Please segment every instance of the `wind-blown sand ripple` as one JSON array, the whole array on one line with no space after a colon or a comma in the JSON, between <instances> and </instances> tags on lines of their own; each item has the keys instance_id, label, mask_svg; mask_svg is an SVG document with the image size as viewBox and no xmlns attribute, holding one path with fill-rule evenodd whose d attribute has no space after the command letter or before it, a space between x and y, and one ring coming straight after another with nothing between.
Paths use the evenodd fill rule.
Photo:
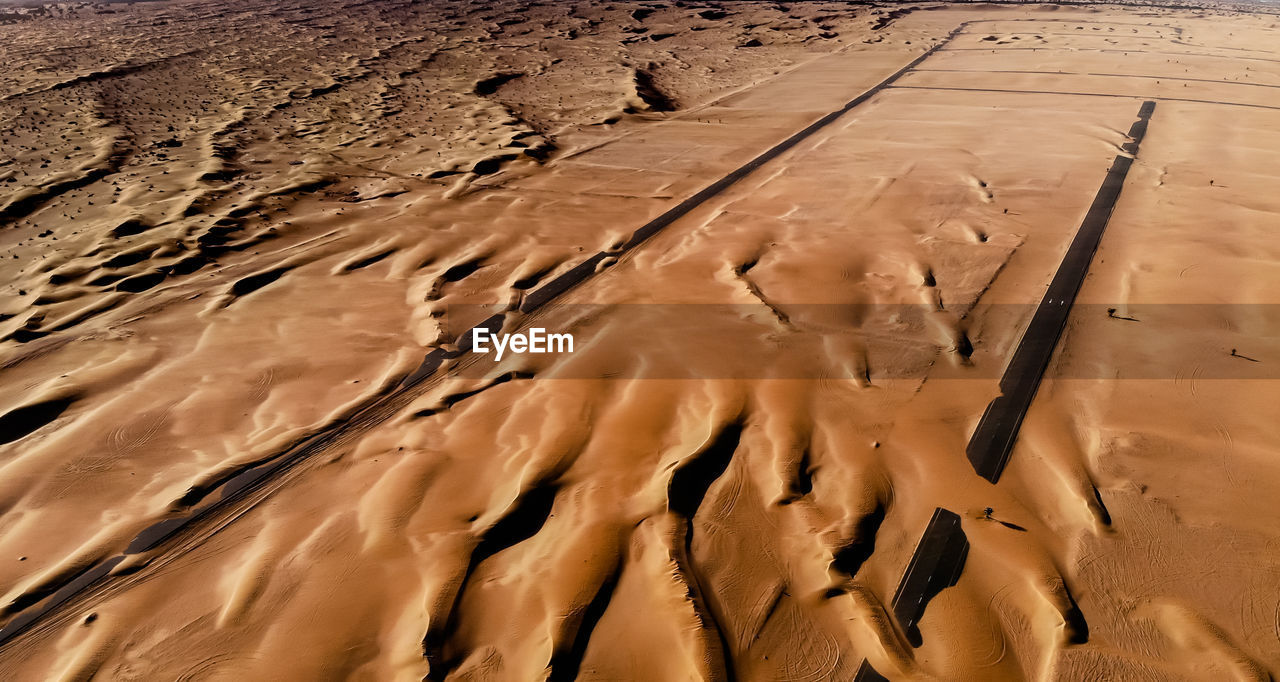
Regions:
<instances>
[{"instance_id":1,"label":"wind-blown sand ripple","mask_svg":"<svg viewBox=\"0 0 1280 682\"><path fill-rule=\"evenodd\" d=\"M1267 678L1280 662L1270 428L1274 326L1246 304L1274 304L1267 161L1277 98L1272 15L1145 8L929 6L914 11L827 3L411 4L379 1L326 3L162 2L76 8L0 26L9 72L0 75L0 220L3 224L0 374L11 389L0 402L0 582L8 625L88 567L114 561L144 529L212 502L227 481L346 421L398 385L432 349L452 347L462 303L517 310L544 285L603 251L588 280L513 324L572 329L581 344L571 357L464 361L463 374L427 382L206 522L110 565L115 576L56 609L0 648L0 667L10 679L209 677L508 679L850 679L864 661L891 679ZM1084 285L1072 316L999 484L975 476L963 451L1004 365L1144 99L1160 102ZM754 378L668 379L657 371L677 346L626 342L664 329L610 310L650 305L716 304L701 325L757 340L826 377L801 380L766 362ZM923 605L917 632L903 633L890 601L935 508L957 513L970 549L959 578ZM940 45L894 83L624 253L632 232L903 68ZM1148 317L1141 304L1238 303L1228 310ZM1165 380L1100 380L1097 364L1167 373ZM858 313L876 306L918 306L920 325ZM1205 368L1239 360L1257 379L1205 377ZM696 372L719 361L681 344L679 361ZM1144 335L1171 340L1154 355Z\"/></svg>"}]
</instances>

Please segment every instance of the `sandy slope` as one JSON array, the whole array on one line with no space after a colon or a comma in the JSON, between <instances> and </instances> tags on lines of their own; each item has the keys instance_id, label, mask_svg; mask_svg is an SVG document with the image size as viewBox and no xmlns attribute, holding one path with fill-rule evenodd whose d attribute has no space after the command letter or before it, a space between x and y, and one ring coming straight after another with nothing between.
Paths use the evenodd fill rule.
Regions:
<instances>
[{"instance_id":1,"label":"sandy slope","mask_svg":"<svg viewBox=\"0 0 1280 682\"><path fill-rule=\"evenodd\" d=\"M902 12L829 3L428 5L358 4L146 3L0 26L11 68L0 75L0 189L5 289L0 410L0 582L11 615L77 570L123 550L140 529L198 503L226 477L280 452L392 386L480 311L447 307L464 303L509 305L593 252L617 248L637 227L889 76L963 24L963 32L884 91L617 260L551 307L515 323L575 331L581 347L570 357L461 362L463 378L433 382L201 530L123 564L138 569L0 649L0 666L11 679L395 678L522 679L849 679L864 658L891 679L1265 679L1280 667L1280 598L1270 417L1275 367L1271 173L1280 85L1273 16L1144 8L961 7ZM1003 479L994 486L973 475L963 449L1002 368L1145 97L1159 104L1068 329ZM929 601L915 648L884 611L932 511L939 505L960 513L972 549L958 584Z\"/></svg>"}]
</instances>

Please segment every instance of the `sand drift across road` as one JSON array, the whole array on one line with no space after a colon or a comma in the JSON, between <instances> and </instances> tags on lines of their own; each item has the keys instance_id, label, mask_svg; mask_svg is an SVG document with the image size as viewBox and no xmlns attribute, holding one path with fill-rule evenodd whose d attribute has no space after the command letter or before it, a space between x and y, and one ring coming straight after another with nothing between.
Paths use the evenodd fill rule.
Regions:
<instances>
[{"instance_id":1,"label":"sand drift across road","mask_svg":"<svg viewBox=\"0 0 1280 682\"><path fill-rule=\"evenodd\" d=\"M715 201L730 195L755 180L780 167L791 152L807 152L825 142L819 132L835 129L864 113L874 131L875 106L862 107L869 102L878 103L900 97L931 107L930 98L951 101L962 93L978 93L976 97L1002 97L1001 104L1014 110L1021 97L1005 97L1011 93L1035 98L1033 106L1044 107L1056 98L1071 102L1080 97L1107 97L1112 104L1119 98L1140 102L1136 120L1124 133L1121 120L1116 120L1113 138L1099 132L1096 138L1124 140L1083 217L1056 271L1042 262L1019 265L1025 269L1041 269L1045 278L1053 271L1052 281L1018 341L999 382L999 395L987 405L964 451L974 472L991 484L999 482L1011 456L1046 371L1059 348L1077 299L1137 156L1158 102L1172 102L1170 106L1237 105L1264 110L1269 106L1246 95L1239 101L1213 98L1251 90L1264 91L1274 86L1247 88L1235 83L1219 84L1210 79L1174 78L1151 74L1103 74L1116 83L1103 92L1082 91L1074 76L1097 72L1100 66L1085 64L1074 74L1053 70L1096 50L1111 50L1115 47L1088 47L1102 36L1062 33L1073 41L1073 49L1036 58L1046 61L1044 68L1000 69L1000 60L1008 58L985 44L1012 44L1014 32L996 30L1025 20L995 19L962 22L938 43L908 61L873 86L834 109L834 101L812 112L786 132L751 150L753 157L737 157L733 166L725 166L684 191L673 194L660 211L646 213L647 222L634 228L630 224L612 248L583 245L577 260L568 260L558 274L514 299L504 313L492 315L456 335L456 344L431 350L413 372L396 374L379 393L352 408L342 417L319 431L299 437L288 447L250 465L238 468L189 492L169 508L169 513L132 538L131 542L111 545L110 556L97 555L94 560L54 575L33 586L6 607L0 634L0 654L16 652L20 643L38 640L55 632L86 608L147 582L209 542L256 507L316 469L312 465L349 447L391 420L429 392L442 389L464 363L477 364L491 362L469 353L475 330L510 333L546 323L538 318L564 299L607 287L606 274L623 266L631 267L652 253L654 243L682 233L699 215L717 205ZM913 499L907 486L884 495L901 506L890 508L889 518L900 527L909 527L909 539L898 538L901 554L892 554L892 578L901 576L888 609L875 603L894 624L906 650L924 647L931 623L922 621L930 602L944 590L958 585L966 569L981 558L987 526L973 527L981 518L951 498L943 499L936 489ZM459 588L449 618L434 623L422 646L436 678L460 669L470 651L463 646L460 654L444 654L450 633L439 630L459 623L463 589ZM726 448L721 465L713 475L707 474L697 497L699 504L685 510L670 508L687 527L687 554L693 556L694 517L712 484L729 469L741 436L744 442L751 440L746 418L733 424L733 448ZM1059 20L1064 24L1131 29L1133 36L1115 35L1114 40L1139 40L1159 44L1142 47L1188 46L1202 51L1208 47L1187 42L1181 29L1143 24L1152 28L1139 33L1138 24ZM597 605L594 597L587 632L575 634L574 656L561 669L579 671L590 634L589 629L602 619L610 595L620 586L621 563L615 562ZM440 406L416 413L421 417L451 410L454 406L497 387L528 376L512 372L495 375L464 392L445 396ZM773 307L751 277L762 276L757 257L731 271L736 281L778 315L780 327L789 325L781 305ZM885 660L859 645L851 662L863 661L857 679L880 680ZM537 491L543 512L539 524L530 525L530 536L550 519L559 483L539 479ZM986 182L976 176L961 190L967 199L999 215ZM953 249L1007 249L1011 254L1019 245L989 244L987 234L973 230L970 240L951 238ZM728 678L734 675L735 635L719 631L721 666ZM1061 591L1070 607L1058 609L1063 620L1080 619L1077 635L1087 640L1088 627L1065 586ZM494 539L482 551L474 553L462 582L470 580L478 564L508 547ZM936 295L937 308L943 308L937 273L926 267L916 275L930 295ZM807 480L794 485L797 499L813 489L812 472L805 449L798 478ZM960 461L959 446L949 449L970 485L981 486L985 492L1007 492L1010 481L995 489L972 476ZM947 413L942 416L955 422L973 419L990 393L957 409L968 414ZM1180 96L1176 89L1191 83L1213 84L1204 97ZM867 516L875 518L871 544L874 550L874 535L890 504L881 500ZM937 60L960 60L974 68L923 68ZM959 339L953 352L967 357L974 351L967 338ZM512 517L525 507L513 503L511 511L497 521L497 525L518 523ZM1087 174L1080 177L1094 178L1093 157L1081 154ZM1075 193L1083 205L1097 181L1090 178L1087 188ZM714 601L715 581L708 578L703 588L710 596L704 601ZM1144 89L1128 92L1126 78L1141 80ZM894 172L906 175L907 171L887 171L882 186L892 186ZM1097 152L1097 163L1105 164L1111 147ZM862 558L846 576L851 581L866 560ZM973 287L975 298L987 291L988 282ZM1038 26L1052 26L1058 19L1035 19ZM704 238L714 241L718 236L714 229L706 228ZM797 171L790 167L778 170L777 178ZM903 562L914 538L920 537L907 561ZM1026 528L1006 523L1006 528L1027 533ZM993 34L984 38L979 28L992 28ZM967 584L946 594L950 597L967 589ZM780 588L773 605L782 600L786 589ZM972 309L955 303L962 316ZM1060 35L1044 30L1034 38ZM880 547L891 547L877 558L896 550L886 541ZM990 269L994 279L1004 262ZM938 183L957 184L953 175ZM930 519L920 535L919 523L926 518ZM780 508L795 501L789 498L777 503ZM835 467L823 471L824 477L829 471L848 472ZM842 99L857 91L852 88L841 95ZM935 358L940 354L939 348L929 348ZM851 154L846 148L838 152L856 156L857 148ZM942 599L928 613L940 610ZM1108 108L1106 116L1121 117ZM946 223L950 216L941 216L937 222ZM889 69L903 63L896 58ZM1129 107L1126 102L1106 105ZM1064 184L1065 169L1057 181ZM1045 165L1050 167L1055 160L1046 159ZM945 290L948 297L958 288ZM1135 55L1145 51L1135 46ZM1052 191L1037 186L1034 191ZM812 119L823 110L829 113ZM897 142L885 139L886 146ZM667 490L669 508L673 504ZM1042 250L1058 248L1051 244ZM878 439L872 447L881 448ZM803 272L791 276L804 278Z\"/></svg>"},{"instance_id":2,"label":"sand drift across road","mask_svg":"<svg viewBox=\"0 0 1280 682\"><path fill-rule=\"evenodd\" d=\"M1043 374L1050 361L1107 224L1155 108L1155 102L1147 101L1140 107L1137 118L1128 131L1129 142L1123 144L1123 153L1117 155L1047 291L1038 307L1000 381L1001 394L988 405L967 448L967 454L977 473L993 483L997 482L1012 452L1020 425L1031 405Z\"/></svg>"},{"instance_id":3,"label":"sand drift across road","mask_svg":"<svg viewBox=\"0 0 1280 682\"><path fill-rule=\"evenodd\" d=\"M300 463L385 421L439 376L443 364L468 352L475 329L484 328L493 334L521 323L497 314L462 334L459 350L436 349L427 355L420 367L402 381L395 390L357 411L351 418L307 439L280 455L236 475L199 494L202 501L184 515L166 519L143 531L131 542L124 556L115 556L28 596L20 602L32 606L16 614L0 631L0 648L39 622L47 614L87 594L110 589L112 584L135 576L138 570L111 573L127 556L159 551L167 543L179 549L192 546L180 536L210 532L225 522L225 512L233 508L243 510L246 498L282 476ZM532 313L599 273L603 261L624 256L671 224L877 94L946 44L944 40L836 111L831 112L636 230L618 250L595 254L543 286L529 293L520 307L520 313ZM953 31L948 40L963 30L962 26Z\"/></svg>"}]
</instances>

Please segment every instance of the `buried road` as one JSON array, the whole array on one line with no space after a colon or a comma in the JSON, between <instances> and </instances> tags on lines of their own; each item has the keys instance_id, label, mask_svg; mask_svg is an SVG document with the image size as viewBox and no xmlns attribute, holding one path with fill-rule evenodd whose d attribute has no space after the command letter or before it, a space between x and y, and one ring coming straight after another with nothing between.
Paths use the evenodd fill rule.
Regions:
<instances>
[{"instance_id":1,"label":"buried road","mask_svg":"<svg viewBox=\"0 0 1280 682\"><path fill-rule=\"evenodd\" d=\"M0 632L0 671L12 678L83 674L183 677L210 670L260 677L278 673L286 652L309 651L285 677L710 679L974 677L1017 680L1033 673L1152 677L1190 670L1266 673L1278 644L1257 634L1268 613L1228 608L1270 599L1267 527L1193 502L1198 485L1236 486L1266 500L1261 413L1188 371L1148 401L1164 401L1167 422L1115 407L1109 392L1135 389L1100 381L1073 403L1053 372L1096 351L1099 335L1070 334L1070 321L1117 336L1159 323L1138 314L1092 320L1075 300L1109 296L1114 307L1192 280L1205 292L1234 269L1266 282L1265 259L1224 267L1258 243L1258 216L1276 208L1250 188L1249 166L1275 137L1231 138L1228 153L1168 130L1240 109L1251 131L1267 130L1271 87L1238 87L1245 71L1229 52L1268 54L1270 30L1253 18L1109 9L948 8L885 15L861 40L684 111L675 97L633 121L566 132L544 168L492 169L446 200L411 192L330 208L316 243L228 273L207 298L167 271L144 296L194 302L211 328L237 318L285 329L301 320L324 320L336 336L362 319L348 292L385 291L381 303L407 300L427 328L445 305L506 302L397 366L314 428L288 430L273 385L312 373L283 363L243 383L263 404L253 429L284 435L230 465L183 440L193 427L169 414L204 404L181 396L98 439L118 460L80 456L57 468L55 494L15 494L8 550L81 496L82 523L49 551L20 551ZM581 315L555 304L721 304L706 321L823 368L821 380L704 378L676 382L646 375L655 358L618 340L663 332L620 314ZM6 406L15 473L74 444L67 429L100 420L102 381ZM339 213L404 202L452 212L438 231L485 229L431 254L377 238L347 247ZM1160 206L1173 212L1172 230L1218 212L1227 246L1202 243L1153 263L1125 227ZM1208 326L1202 346L1171 352L1178 362L1216 344L1264 368L1273 356L1253 342L1263 321L1227 321ZM749 16L626 6L628 17L667 49L685 38L662 23L754 22ZM481 355L476 336L531 334L535 328L573 334L573 353ZM538 81L541 70L503 65L462 85L470 97L502 99ZM90 486L120 486L102 471L136 467L134 490L171 481L145 505L116 510ZM1197 575L1186 558L1226 542L1246 560ZM637 111L664 85L661 69L647 65L621 79L645 89L626 105ZM129 447L198 460L179 476L130 453ZM51 342L5 367L33 372L65 350ZM859 312L876 305L919 306L924 315L885 320ZM324 98L365 77L343 73L332 85L295 90ZM770 50L759 30L734 39L749 52ZM1152 467L1164 457L1190 464L1193 478ZM1205 661L1178 659L1181 641L1201 642ZM1130 48L1120 67L1103 69L1100 52ZM518 33L513 15L485 30ZM348 352L372 356L386 349L369 342ZM696 347L680 360L703 367ZM1143 551L1135 536L1161 538ZM742 15L775 10L734 5Z\"/></svg>"}]
</instances>

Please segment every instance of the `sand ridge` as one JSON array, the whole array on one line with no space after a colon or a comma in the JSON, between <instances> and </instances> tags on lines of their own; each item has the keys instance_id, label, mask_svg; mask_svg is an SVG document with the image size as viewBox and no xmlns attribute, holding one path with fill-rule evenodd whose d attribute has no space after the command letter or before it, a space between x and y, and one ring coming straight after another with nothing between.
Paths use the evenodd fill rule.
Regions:
<instances>
[{"instance_id":1,"label":"sand ridge","mask_svg":"<svg viewBox=\"0 0 1280 682\"><path fill-rule=\"evenodd\" d=\"M36 298L7 317L6 379L25 393L6 412L4 545L23 557L4 571L13 617L84 568L121 552L146 525L199 508L211 491L395 389L432 347L450 344L442 315L452 303L521 304L596 251L606 253L585 284L559 294L567 303L727 303L763 306L773 315L708 323L807 349L834 375L823 382L542 378L578 364L643 378L647 359L629 352L627 318L573 318L573 308L539 310L513 323L555 323L595 340L584 353L543 366L514 359L473 379L438 380L393 404L195 534L174 536L111 567L120 586L68 604L0 654L10 676L224 676L610 679L851 677L864 659L891 678L1265 675L1278 656L1264 606L1276 600L1266 510L1237 515L1205 502L1245 485L1259 501L1272 489L1263 416L1252 402L1269 384L1174 378L1175 391L1135 382L1053 380L1091 357L1088 342L1127 333L1115 317L1074 317L998 489L977 479L962 452L996 382L884 378L884 367L999 368L1033 308L969 317L979 301L1036 302L1145 97L1161 103L1081 297L1099 302L1267 301L1269 262L1230 241L1187 255L1185 239L1162 242L1167 261L1141 252L1143 220L1191 231L1208 204L1244 239L1272 207L1236 188L1258 180L1270 88L1235 83L1264 76L1270 17L1111 10L976 7L896 14L803 3L699 9L618 4L609 10L418 8L371 3L375 43L334 49L323 77L296 81L251 75L268 52L239 47L204 71L233 86L213 123L179 134L173 122L102 118L124 95L103 90L95 115L64 94L182 66L200 30L146 43L138 60L34 72L4 99L21 115L64 116L85 137L56 142L32 122L19 147L82 147L59 162L25 153L12 177L41 170L5 203L17 234L56 228L57 248L15 241L17 258L54 262L9 273ZM931 516L941 504L957 513L971 548L961 575L924 607L917 642L899 633L889 602ZM265 16L339 45L341 9L163 4L108 16L149 27L227 20L240 31ZM894 83L625 253L632 231L920 58L960 25L964 29ZM792 304L921 304L932 310L930 334L845 315L832 320ZM1250 105L1238 120L1261 136L1233 140L1228 154L1176 130L1206 130L1219 102ZM416 153L395 126L470 101L444 128L422 130ZM599 74L598 49L576 55L547 35L620 48L630 64ZM1256 324L1247 319L1220 324L1232 345L1266 361ZM1245 560L1192 574L1178 566L1224 541ZM1199 480L1150 463L1154 453L1222 463ZM692 72L724 59L721 81L691 86L663 60L681 59ZM410 31L414 20L459 27L455 42ZM555 79L586 74L595 87L582 103ZM474 59L493 40L534 61ZM1170 356L1192 358L1227 341L1216 335ZM281 651L315 652L281 670ZM125 186L101 210L108 177ZM1114 410L1160 397L1162 410ZM1042 36L1027 63L1022 35ZM51 524L81 531L41 538Z\"/></svg>"}]
</instances>

